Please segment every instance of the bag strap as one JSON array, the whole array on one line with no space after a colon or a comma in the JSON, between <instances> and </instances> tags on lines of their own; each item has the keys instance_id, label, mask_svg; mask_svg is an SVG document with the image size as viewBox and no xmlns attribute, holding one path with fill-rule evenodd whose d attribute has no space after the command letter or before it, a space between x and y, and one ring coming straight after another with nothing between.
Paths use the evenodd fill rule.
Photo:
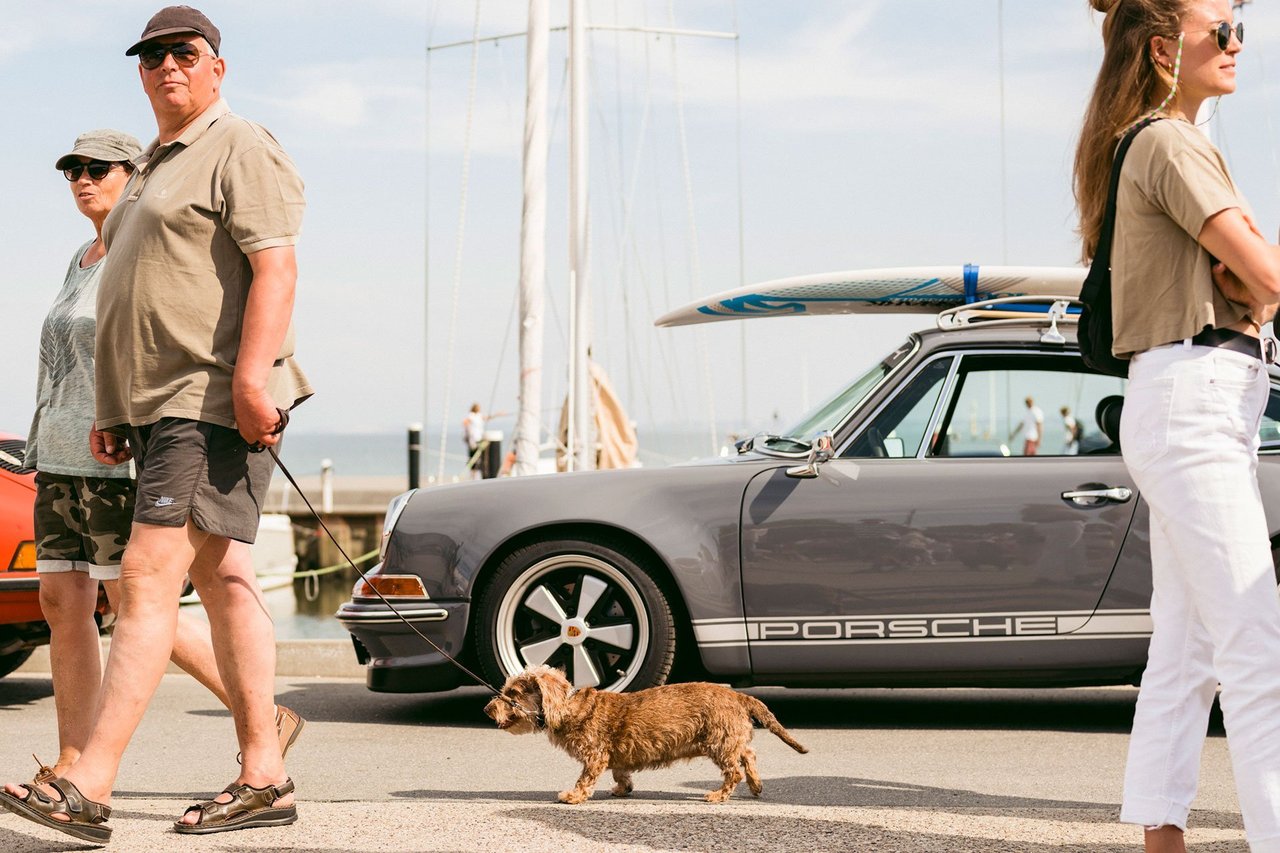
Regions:
<instances>
[{"instance_id":1,"label":"bag strap","mask_svg":"<svg viewBox=\"0 0 1280 853\"><path fill-rule=\"evenodd\" d=\"M1101 261L1109 269L1116 216L1118 189L1122 165L1132 141L1140 131L1162 118L1158 116L1149 116L1141 121L1127 132L1119 142L1113 162L1109 184L1108 196L1103 220L1099 236L1099 242L1093 259L1094 263Z\"/></svg>"}]
</instances>

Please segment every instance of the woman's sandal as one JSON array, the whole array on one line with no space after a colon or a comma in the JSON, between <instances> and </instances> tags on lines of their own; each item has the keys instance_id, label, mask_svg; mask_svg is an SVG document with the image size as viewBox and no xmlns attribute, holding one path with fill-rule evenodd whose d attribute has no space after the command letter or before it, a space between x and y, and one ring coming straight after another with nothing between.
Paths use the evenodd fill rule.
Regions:
<instances>
[{"instance_id":1,"label":"woman's sandal","mask_svg":"<svg viewBox=\"0 0 1280 853\"><path fill-rule=\"evenodd\" d=\"M223 792L232 795L231 803L222 803L212 800L191 806L184 813L184 817L194 811L199 811L199 820L194 824L185 823L180 820L174 823L175 832L186 834L208 834L249 828L282 826L294 823L297 819L296 806L279 807L274 805L275 801L294 791L294 784L290 777L283 784L257 788L244 784L228 786Z\"/></svg>"},{"instance_id":2,"label":"woman's sandal","mask_svg":"<svg viewBox=\"0 0 1280 853\"><path fill-rule=\"evenodd\" d=\"M286 758L288 752L299 736L306 722L298 713L283 705L277 705L275 712L275 721L281 752L281 757ZM237 764L242 764L242 753L238 752L236 758Z\"/></svg>"},{"instance_id":3,"label":"woman's sandal","mask_svg":"<svg viewBox=\"0 0 1280 853\"><path fill-rule=\"evenodd\" d=\"M109 806L91 801L84 797L74 784L63 778L54 778L46 784L58 792L63 799L54 800L32 785L27 786L27 796L17 797L0 788L0 806L16 814L41 825L70 835L80 840L103 844L110 840L113 829L105 824L112 810ZM63 821L55 818L56 814L66 815L68 819Z\"/></svg>"}]
</instances>

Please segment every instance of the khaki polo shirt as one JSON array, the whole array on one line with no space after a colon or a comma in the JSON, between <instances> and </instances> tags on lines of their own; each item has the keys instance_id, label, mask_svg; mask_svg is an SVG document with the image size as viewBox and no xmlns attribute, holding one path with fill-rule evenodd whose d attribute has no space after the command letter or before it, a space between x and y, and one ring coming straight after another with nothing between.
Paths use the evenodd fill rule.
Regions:
<instances>
[{"instance_id":1,"label":"khaki polo shirt","mask_svg":"<svg viewBox=\"0 0 1280 853\"><path fill-rule=\"evenodd\" d=\"M186 418L235 428L231 389L246 303L253 275L247 255L269 248L296 244L304 209L303 184L287 154L265 129L233 113L222 99L205 111L176 141L162 145L154 141L137 160L137 167L101 232L107 249L97 300L96 423L99 429L153 423L163 417ZM289 409L313 392L294 359L294 332L291 324L269 376L268 391L279 407Z\"/></svg>"},{"instance_id":2,"label":"khaki polo shirt","mask_svg":"<svg viewBox=\"0 0 1280 853\"><path fill-rule=\"evenodd\" d=\"M1203 133L1185 120L1166 119L1154 123L1136 135L1122 167L1117 199L1116 227L1112 253L1113 353L1122 359L1156 346L1188 338L1205 329L1229 326L1248 315L1248 307L1227 301L1212 283L1211 256L1197 241L1205 222L1216 213L1235 207L1249 213L1249 208L1233 182L1222 156Z\"/></svg>"}]
</instances>

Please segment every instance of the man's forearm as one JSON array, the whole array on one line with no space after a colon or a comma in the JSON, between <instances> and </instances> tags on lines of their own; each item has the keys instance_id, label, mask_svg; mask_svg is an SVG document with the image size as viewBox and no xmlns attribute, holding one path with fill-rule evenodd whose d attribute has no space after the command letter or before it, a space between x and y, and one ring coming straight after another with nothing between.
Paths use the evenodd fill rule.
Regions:
<instances>
[{"instance_id":1,"label":"man's forearm","mask_svg":"<svg viewBox=\"0 0 1280 853\"><path fill-rule=\"evenodd\" d=\"M239 391L258 391L265 389L271 369L279 354L289 329L296 285L296 267L291 246L288 251L269 249L249 256L254 273L246 304L232 388ZM261 257L269 253L280 253L273 257Z\"/></svg>"}]
</instances>

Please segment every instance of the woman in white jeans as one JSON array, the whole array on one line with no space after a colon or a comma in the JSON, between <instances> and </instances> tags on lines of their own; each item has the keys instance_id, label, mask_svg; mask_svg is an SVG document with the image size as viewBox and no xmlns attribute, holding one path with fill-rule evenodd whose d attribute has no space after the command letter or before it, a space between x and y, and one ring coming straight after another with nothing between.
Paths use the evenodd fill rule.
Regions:
<instances>
[{"instance_id":1,"label":"woman in white jeans","mask_svg":"<svg viewBox=\"0 0 1280 853\"><path fill-rule=\"evenodd\" d=\"M1193 123L1206 101L1235 91L1235 60L1242 47L1243 27L1233 22L1231 0L1089 0L1103 14L1104 56L1074 161L1084 258L1090 261L1098 245L1116 142L1147 115L1162 118L1137 133L1121 169L1111 261L1115 356L1131 359L1120 434L1124 460L1149 509L1153 580L1151 645L1134 719L1120 820L1144 825L1147 851L1182 851L1210 709L1218 687L1247 838L1254 851L1280 851L1280 611L1267 527L1257 483L1257 431L1269 389L1259 336L1280 298L1280 251L1260 236L1219 152Z\"/></svg>"}]
</instances>

